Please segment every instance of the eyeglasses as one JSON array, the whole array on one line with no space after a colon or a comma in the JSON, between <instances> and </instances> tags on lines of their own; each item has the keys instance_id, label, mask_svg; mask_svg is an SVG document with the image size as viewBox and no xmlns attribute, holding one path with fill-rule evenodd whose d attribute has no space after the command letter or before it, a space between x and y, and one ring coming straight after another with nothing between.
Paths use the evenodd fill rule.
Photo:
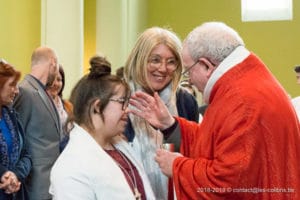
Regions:
<instances>
[{"instance_id":1,"label":"eyeglasses","mask_svg":"<svg viewBox=\"0 0 300 200\"><path fill-rule=\"evenodd\" d=\"M185 77L189 77L189 71L200 61L198 60L190 66L186 68L186 70L182 72L182 75Z\"/></svg>"},{"instance_id":2,"label":"eyeglasses","mask_svg":"<svg viewBox=\"0 0 300 200\"><path fill-rule=\"evenodd\" d=\"M128 107L129 103L129 98L117 98L119 99L113 98L111 98L108 100L120 103L122 106L122 110L124 110Z\"/></svg>"},{"instance_id":3,"label":"eyeglasses","mask_svg":"<svg viewBox=\"0 0 300 200\"><path fill-rule=\"evenodd\" d=\"M154 69L158 69L159 68L164 64L166 67L168 71L172 72L176 70L178 66L178 62L176 58L172 58L166 59L161 58L160 56L154 55L155 56L150 56L150 59L149 57L148 61L150 68Z\"/></svg>"}]
</instances>

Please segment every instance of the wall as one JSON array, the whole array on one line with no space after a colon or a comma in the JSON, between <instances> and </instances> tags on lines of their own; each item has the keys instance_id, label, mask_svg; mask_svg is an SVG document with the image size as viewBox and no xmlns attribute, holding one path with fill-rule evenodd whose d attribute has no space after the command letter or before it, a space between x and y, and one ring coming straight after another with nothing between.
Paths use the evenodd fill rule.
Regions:
<instances>
[{"instance_id":1,"label":"wall","mask_svg":"<svg viewBox=\"0 0 300 200\"><path fill-rule=\"evenodd\" d=\"M292 97L300 95L300 86L296 84L295 74L293 68L296 64L300 64L300 36L300 1L294 1L293 17L292 21L251 22L241 22L241 0L189 0L188 3L184 0L150 0L148 6L148 26L158 25L172 28L182 39L195 27L206 21L223 21L237 30L245 41L247 47L258 55L265 63L283 86Z\"/></svg>"},{"instance_id":2,"label":"wall","mask_svg":"<svg viewBox=\"0 0 300 200\"><path fill-rule=\"evenodd\" d=\"M0 33L0 58L4 58L10 63L17 67L24 75L30 72L30 59L33 49L41 45L50 45L57 51L59 59L62 63L65 69L66 75L66 85L64 93L67 99L74 84L82 75L82 68L84 73L88 72L90 57L97 53L101 53L107 56L112 63L113 71L124 63L138 35L146 26L147 0L83 0L83 13L81 11L81 0L75 1L58 3L52 0L28 0L24 1L10 0L0 0L0 26L2 27ZM83 28L83 46L81 46L81 38L70 43L72 39L81 34ZM83 14L83 26L81 27L81 18ZM81 54L83 51L83 61L81 61ZM73 22L70 16L74 16ZM74 19L78 21L78 23L74 23ZM80 11L77 9L79 5ZM75 45L79 44L79 48ZM69 35L71 31L73 34Z\"/></svg>"},{"instance_id":3,"label":"wall","mask_svg":"<svg viewBox=\"0 0 300 200\"><path fill-rule=\"evenodd\" d=\"M87 73L89 68L89 58L95 55L96 51L96 0L85 0L84 3L84 63L83 65L84 73Z\"/></svg>"},{"instance_id":4,"label":"wall","mask_svg":"<svg viewBox=\"0 0 300 200\"><path fill-rule=\"evenodd\" d=\"M105 55L112 65L113 71L119 67L124 65L129 53L133 46L136 40L139 33L145 29L146 25L145 20L146 22L147 4L147 0L97 0L96 19L96 46L97 54Z\"/></svg>"},{"instance_id":5,"label":"wall","mask_svg":"<svg viewBox=\"0 0 300 200\"><path fill-rule=\"evenodd\" d=\"M0 58L3 58L18 69L22 71L23 76L30 71L30 60L31 54L33 49L40 45L40 40L41 18L40 20L41 9L40 11L41 4L40 0L28 0L24 1L14 0L0 0L0 6L1 10L0 15L0 25L1 29L0 34Z\"/></svg>"},{"instance_id":6,"label":"wall","mask_svg":"<svg viewBox=\"0 0 300 200\"><path fill-rule=\"evenodd\" d=\"M58 62L63 66L66 77L65 82L66 86L63 91L64 95L64 98L68 98L70 94L73 87L83 75L83 71L82 64L83 66L84 32L84 1L82 0L42 0L41 9L42 10L41 15L42 20L41 22L42 26L41 31L41 46L47 46L53 48L57 54L58 58Z\"/></svg>"},{"instance_id":7,"label":"wall","mask_svg":"<svg viewBox=\"0 0 300 200\"><path fill-rule=\"evenodd\" d=\"M245 23L241 22L240 0L191 0L187 1L183 0L119 0L120 5L123 1L127 1L127 14L128 24L126 44L122 49L123 53L121 59L111 60L115 64L114 69L124 62L138 35L144 28L154 26L164 26L171 27L182 39L196 26L203 22L212 20L223 21L236 29L244 39L247 47L261 57L291 96L295 96L300 95L300 89L296 82L295 75L293 69L294 65L300 64L299 56L300 54L300 40L298 36L300 33L300 1L294 1L294 19L290 21L256 22L249 22ZM29 72L30 57L33 49L40 45L41 37L41 1L37 0L28 0L24 1L14 0L0 0L0 24L1 28L0 35L0 57L2 57L22 71L23 75ZM88 67L88 59L96 53L96 37L100 37L96 33L96 0L84 0L84 62L85 72ZM109 25L106 29L102 29L99 33L103 31L107 34L114 30Z\"/></svg>"}]
</instances>

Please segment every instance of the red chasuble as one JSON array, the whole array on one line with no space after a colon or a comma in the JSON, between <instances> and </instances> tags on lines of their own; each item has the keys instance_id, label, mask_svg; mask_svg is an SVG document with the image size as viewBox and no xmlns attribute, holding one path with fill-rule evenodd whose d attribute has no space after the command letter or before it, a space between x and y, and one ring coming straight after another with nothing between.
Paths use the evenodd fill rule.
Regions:
<instances>
[{"instance_id":1,"label":"red chasuble","mask_svg":"<svg viewBox=\"0 0 300 200\"><path fill-rule=\"evenodd\" d=\"M181 153L187 157L179 157L174 161L173 170L174 183L178 200L194 200L205 199L216 200L220 199L237 200L267 200L277 200L300 199L300 151L299 122L288 97L282 87L258 58L251 53L246 59L225 73L213 86L209 99L209 105L201 124L192 123L182 118L177 118L181 129Z\"/></svg>"}]
</instances>

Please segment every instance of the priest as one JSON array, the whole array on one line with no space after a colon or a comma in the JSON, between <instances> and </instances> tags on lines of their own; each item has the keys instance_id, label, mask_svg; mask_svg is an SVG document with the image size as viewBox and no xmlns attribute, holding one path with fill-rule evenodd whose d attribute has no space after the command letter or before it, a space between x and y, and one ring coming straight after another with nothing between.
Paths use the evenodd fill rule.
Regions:
<instances>
[{"instance_id":1,"label":"priest","mask_svg":"<svg viewBox=\"0 0 300 200\"><path fill-rule=\"evenodd\" d=\"M133 95L130 102L136 108L129 111L145 119L155 127L163 132L166 140L172 141L172 134L177 131L181 132L180 154L159 149L155 158L164 174L173 178L176 195L178 200L218 199L243 200L258 199L262 200L295 199L300 199L300 132L298 119L288 96L280 84L260 59L246 48L242 39L237 32L222 22L208 22L194 29L184 41L182 53L185 70L183 74L187 76L189 81L203 94L204 101L208 106L202 122L198 124L178 117L172 117L157 94L150 96L139 91Z\"/></svg>"}]
</instances>

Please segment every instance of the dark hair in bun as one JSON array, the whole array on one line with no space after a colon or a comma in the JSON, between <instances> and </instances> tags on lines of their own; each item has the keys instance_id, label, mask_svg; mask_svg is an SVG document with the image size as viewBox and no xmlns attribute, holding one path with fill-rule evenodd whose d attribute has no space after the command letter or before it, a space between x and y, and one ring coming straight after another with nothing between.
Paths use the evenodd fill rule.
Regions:
<instances>
[{"instance_id":1,"label":"dark hair in bun","mask_svg":"<svg viewBox=\"0 0 300 200\"><path fill-rule=\"evenodd\" d=\"M103 76L112 74L111 73L111 64L110 62L105 59L107 58L97 55L91 58L89 62L91 67L90 69L89 78L97 78Z\"/></svg>"},{"instance_id":2,"label":"dark hair in bun","mask_svg":"<svg viewBox=\"0 0 300 200\"><path fill-rule=\"evenodd\" d=\"M81 78L78 82L73 89L71 93L70 100L73 105L73 115L69 118L68 122L75 122L78 124L83 124L93 130L93 126L91 118L91 114L93 111L91 110L93 102L95 102L98 98L100 101L99 108L100 116L105 120L103 115L103 111L109 102L111 97L117 93L121 85L124 90L123 98L129 98L130 94L130 89L127 83L123 80L115 75L111 75L111 66L110 62L106 60L106 58L99 56L95 56L90 59L90 63L91 67L90 69L90 73ZM69 127L67 123L68 128Z\"/></svg>"}]
</instances>

